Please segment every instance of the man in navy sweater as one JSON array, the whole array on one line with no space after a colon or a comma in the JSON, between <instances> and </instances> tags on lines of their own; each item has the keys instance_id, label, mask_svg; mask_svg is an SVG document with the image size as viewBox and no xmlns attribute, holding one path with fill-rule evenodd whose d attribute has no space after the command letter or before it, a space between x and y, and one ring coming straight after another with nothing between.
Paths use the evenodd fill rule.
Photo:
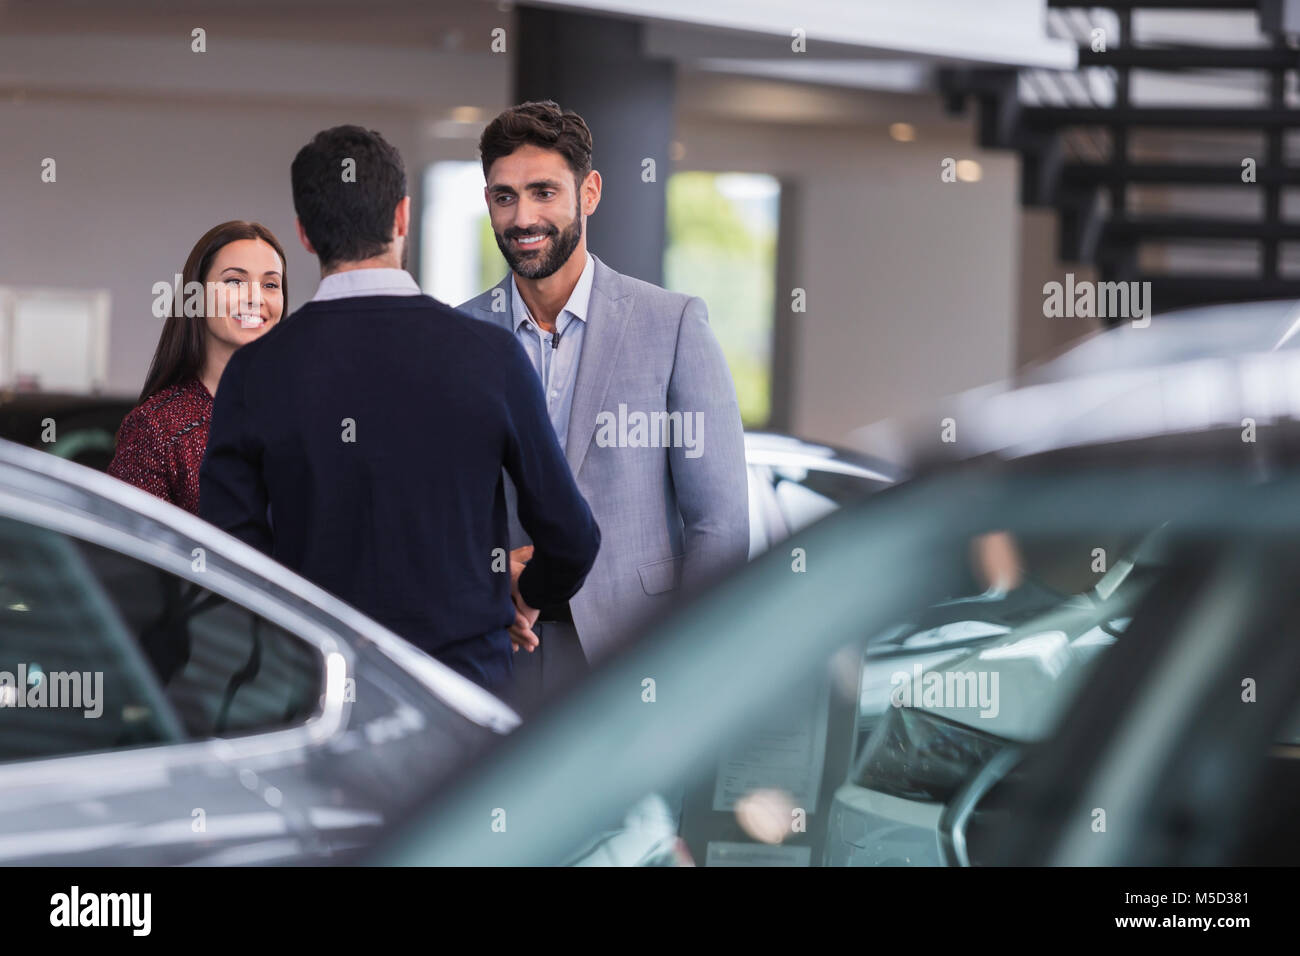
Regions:
<instances>
[{"instance_id":1,"label":"man in navy sweater","mask_svg":"<svg viewBox=\"0 0 1300 956\"><path fill-rule=\"evenodd\" d=\"M404 269L410 205L401 157L378 133L347 125L321 132L299 152L292 165L292 187L300 240L320 261L322 279L314 299L232 357L219 383L200 480L200 516L274 557L493 692L511 698L512 623L526 636L541 607L564 602L576 594L596 557L601 535L555 437L538 378L514 336L425 296ZM519 490L519 517L534 542L533 557L512 586L502 468Z\"/></svg>"}]
</instances>

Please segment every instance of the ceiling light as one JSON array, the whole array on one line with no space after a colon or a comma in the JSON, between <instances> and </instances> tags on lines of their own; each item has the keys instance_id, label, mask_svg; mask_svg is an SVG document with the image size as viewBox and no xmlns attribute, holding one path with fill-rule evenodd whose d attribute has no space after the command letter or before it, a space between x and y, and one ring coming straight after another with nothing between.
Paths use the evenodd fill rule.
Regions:
<instances>
[{"instance_id":1,"label":"ceiling light","mask_svg":"<svg viewBox=\"0 0 1300 956\"><path fill-rule=\"evenodd\" d=\"M982 177L982 169L979 163L973 160L963 159L956 162L956 175L958 180L964 182L978 182Z\"/></svg>"},{"instance_id":2,"label":"ceiling light","mask_svg":"<svg viewBox=\"0 0 1300 956\"><path fill-rule=\"evenodd\" d=\"M916 132L915 127L909 123L901 122L897 122L890 125L889 130L889 134L894 141L903 142L911 142L915 140Z\"/></svg>"}]
</instances>

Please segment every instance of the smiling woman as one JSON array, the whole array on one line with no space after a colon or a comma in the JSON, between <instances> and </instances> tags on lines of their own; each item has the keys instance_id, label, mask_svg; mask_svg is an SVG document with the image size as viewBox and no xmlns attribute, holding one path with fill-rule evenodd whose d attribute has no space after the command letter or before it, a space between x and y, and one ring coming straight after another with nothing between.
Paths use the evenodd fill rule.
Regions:
<instances>
[{"instance_id":1,"label":"smiling woman","mask_svg":"<svg viewBox=\"0 0 1300 956\"><path fill-rule=\"evenodd\" d=\"M167 317L137 407L127 415L118 434L116 454L107 472L197 515L199 494L199 466L206 448L213 398L228 360L237 348L260 336L277 323L287 310L284 254L280 243L267 228L255 222L229 221L212 228L193 246L182 271L183 288L202 287L201 305Z\"/></svg>"}]
</instances>

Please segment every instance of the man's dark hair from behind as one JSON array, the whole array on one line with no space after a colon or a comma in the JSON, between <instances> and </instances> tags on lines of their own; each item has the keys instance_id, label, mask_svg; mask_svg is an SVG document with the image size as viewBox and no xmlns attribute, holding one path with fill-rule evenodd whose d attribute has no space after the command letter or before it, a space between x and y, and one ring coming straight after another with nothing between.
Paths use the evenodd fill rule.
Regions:
<instances>
[{"instance_id":1,"label":"man's dark hair from behind","mask_svg":"<svg viewBox=\"0 0 1300 956\"><path fill-rule=\"evenodd\" d=\"M482 131L479 146L485 179L492 164L499 158L509 155L522 146L531 145L560 152L568 162L577 184L581 184L592 168L592 135L585 121L575 112L561 109L553 100L525 102L503 111Z\"/></svg>"},{"instance_id":2,"label":"man's dark hair from behind","mask_svg":"<svg viewBox=\"0 0 1300 956\"><path fill-rule=\"evenodd\" d=\"M321 131L297 153L290 169L294 209L324 269L381 255L391 242L395 209L406 194L406 176L400 153L377 132L349 124Z\"/></svg>"}]
</instances>

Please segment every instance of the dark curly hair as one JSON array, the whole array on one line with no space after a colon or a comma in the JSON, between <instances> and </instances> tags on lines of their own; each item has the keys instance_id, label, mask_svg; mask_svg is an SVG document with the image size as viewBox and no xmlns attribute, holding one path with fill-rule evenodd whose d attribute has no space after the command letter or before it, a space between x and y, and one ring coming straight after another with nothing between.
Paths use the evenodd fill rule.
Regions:
<instances>
[{"instance_id":1,"label":"dark curly hair","mask_svg":"<svg viewBox=\"0 0 1300 956\"><path fill-rule=\"evenodd\" d=\"M532 145L560 152L565 157L579 185L592 169L592 137L586 122L575 112L561 109L553 100L525 102L509 108L498 115L483 131L478 145L485 179L492 164L498 159L511 154L522 145Z\"/></svg>"},{"instance_id":2,"label":"dark curly hair","mask_svg":"<svg viewBox=\"0 0 1300 956\"><path fill-rule=\"evenodd\" d=\"M396 205L406 196L406 175L400 153L377 132L348 124L320 132L297 153L290 170L294 209L322 265L327 268L345 262L356 262L382 254L391 242ZM355 181L343 181L343 160L355 161Z\"/></svg>"}]
</instances>

